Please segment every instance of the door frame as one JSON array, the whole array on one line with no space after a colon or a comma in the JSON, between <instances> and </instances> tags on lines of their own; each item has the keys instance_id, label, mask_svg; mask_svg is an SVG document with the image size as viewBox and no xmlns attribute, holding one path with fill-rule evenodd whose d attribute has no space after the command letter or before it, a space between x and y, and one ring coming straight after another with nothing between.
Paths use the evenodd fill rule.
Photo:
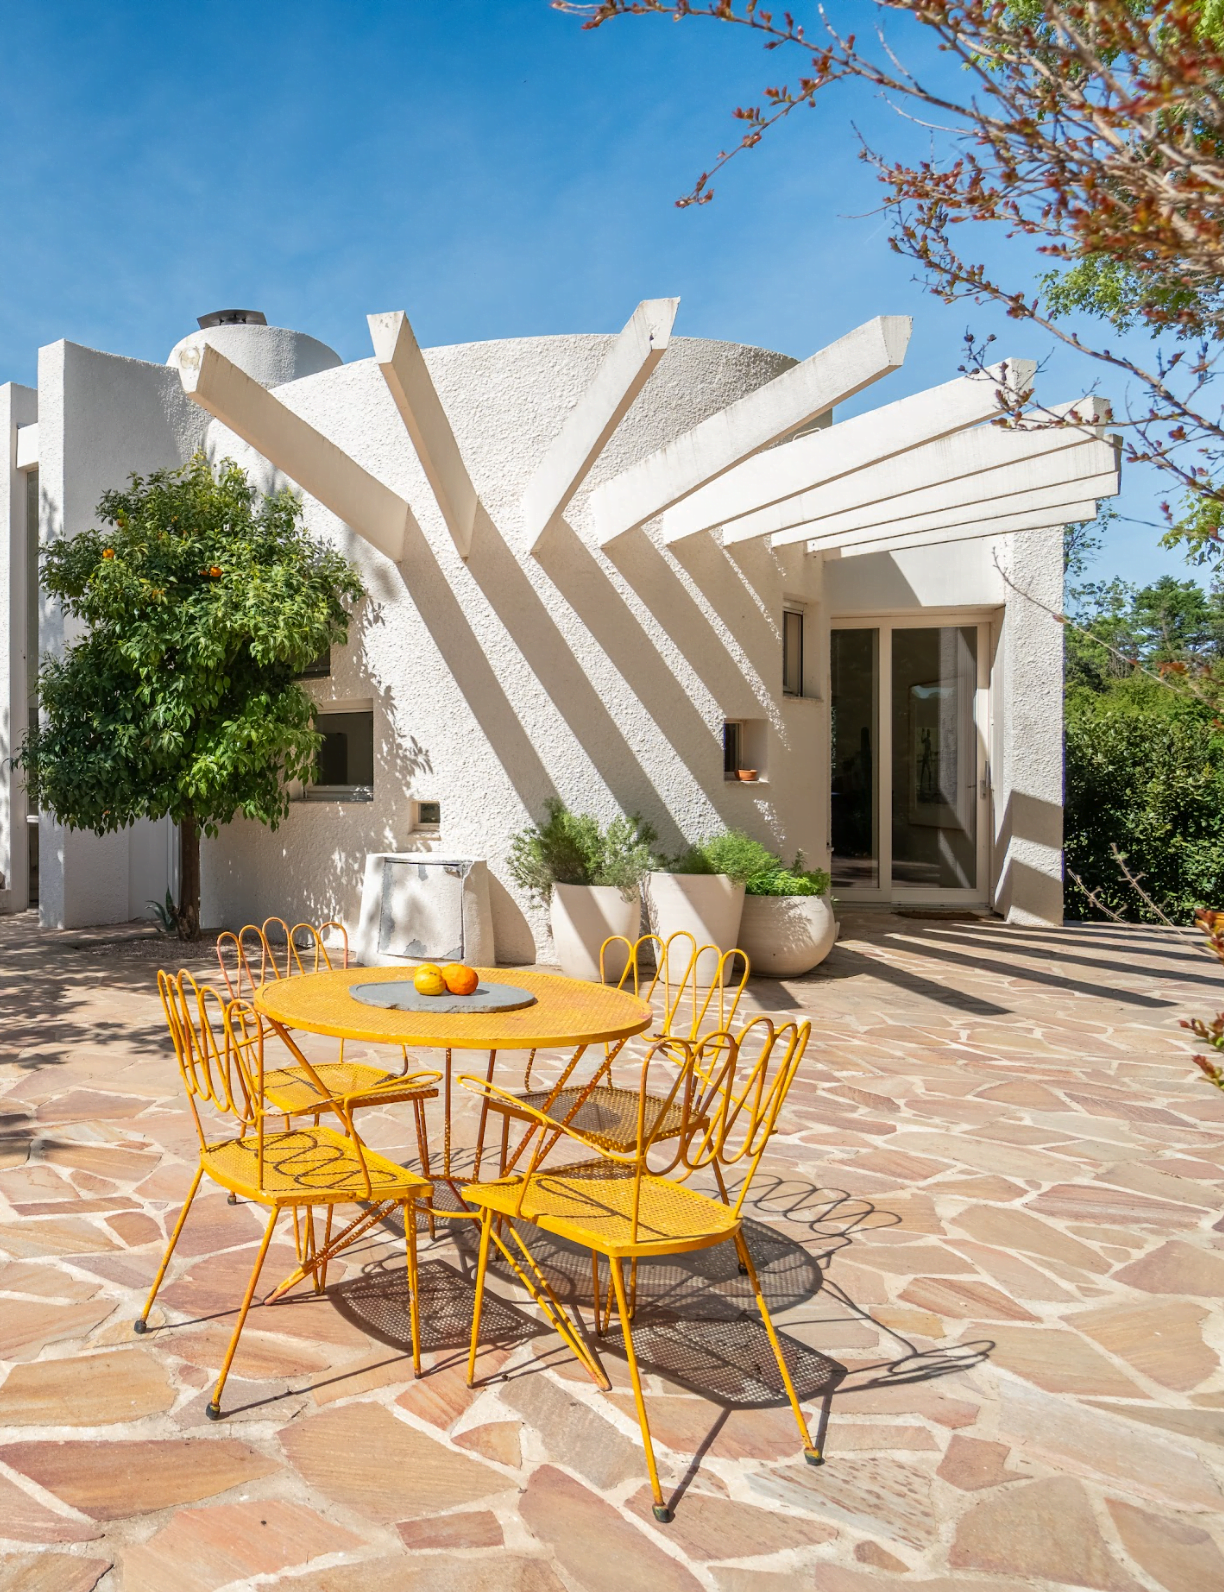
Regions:
<instances>
[{"instance_id":1,"label":"door frame","mask_svg":"<svg viewBox=\"0 0 1224 1592\"><path fill-rule=\"evenodd\" d=\"M877 683L876 820L879 882L875 888L836 886L838 899L846 902L909 905L993 905L994 890L993 849L993 781L991 771L991 749L996 743L991 675L1001 616L997 608L929 609L893 614L830 617L828 631L862 629L878 631ZM970 888L894 885L892 878L892 774L893 764L892 639L895 629L969 628L977 629L977 677L973 707L977 789L977 887ZM831 747L828 774L832 778ZM832 838L830 830L830 857L832 861Z\"/></svg>"}]
</instances>

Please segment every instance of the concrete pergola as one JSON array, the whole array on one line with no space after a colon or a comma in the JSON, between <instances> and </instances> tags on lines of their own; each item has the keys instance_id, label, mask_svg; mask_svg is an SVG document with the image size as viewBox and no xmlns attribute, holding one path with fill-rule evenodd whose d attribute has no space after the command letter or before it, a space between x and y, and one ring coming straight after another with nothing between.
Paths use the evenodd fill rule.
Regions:
<instances>
[{"instance_id":1,"label":"concrete pergola","mask_svg":"<svg viewBox=\"0 0 1224 1592\"><path fill-rule=\"evenodd\" d=\"M1028 402L1036 366L1012 358L844 421L832 421L834 409L902 366L910 336L910 319L885 315L865 323L604 482L590 494L590 522L597 545L607 547L635 529L655 524L664 546L709 532L728 545L751 541L848 557L1057 527L1095 516L1098 500L1119 492L1120 439L1107 433L1108 405L1094 397L1027 410L1019 423L1002 424L1004 408ZM414 507L211 345L185 349L178 366L185 393L388 557L401 562ZM640 302L550 445L521 499L522 550L534 554L574 498L646 383L666 356L679 299ZM375 357L460 557L468 558L479 501L467 465L405 312L368 316Z\"/></svg>"}]
</instances>

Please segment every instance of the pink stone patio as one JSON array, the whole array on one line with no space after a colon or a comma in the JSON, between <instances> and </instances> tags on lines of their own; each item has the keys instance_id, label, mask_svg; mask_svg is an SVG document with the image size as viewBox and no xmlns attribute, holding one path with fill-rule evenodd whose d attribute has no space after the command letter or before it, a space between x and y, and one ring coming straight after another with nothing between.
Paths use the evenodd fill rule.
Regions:
<instances>
[{"instance_id":1,"label":"pink stone patio","mask_svg":"<svg viewBox=\"0 0 1224 1592\"><path fill-rule=\"evenodd\" d=\"M807 980L753 986L758 1009L810 1014L815 1040L752 1204L749 1234L814 1419L832 1389L825 1467L804 1467L735 1266L711 1254L644 1276L640 1331L665 1489L678 1496L675 1524L654 1524L623 1357L605 1350L613 1395L594 1390L504 1278L489 1314L482 1387L467 1391L459 1364L470 1299L471 1238L452 1230L422 1248L428 1376L411 1380L393 1233L348 1256L323 1299L305 1295L253 1311L227 1393L228 1419L212 1426L203 1410L252 1255L256 1216L215 1192L199 1200L153 1319L163 1328L138 1341L130 1328L194 1164L194 1141L157 1002L151 947L86 935L38 935L27 916L0 920L0 1587L6 1592L232 1592L255 1587L297 1592L791 1592L984 1592L1071 1587L1113 1592L1203 1592L1223 1585L1224 1098L1196 1079L1176 1018L1224 1004L1224 978L1168 932L1112 929L1024 930L989 922L858 914L824 968ZM379 1146L412 1154L409 1121L392 1111L362 1120ZM559 1254L553 1274L583 1309L582 1280ZM292 1245L278 1240L268 1266L291 1265Z\"/></svg>"}]
</instances>

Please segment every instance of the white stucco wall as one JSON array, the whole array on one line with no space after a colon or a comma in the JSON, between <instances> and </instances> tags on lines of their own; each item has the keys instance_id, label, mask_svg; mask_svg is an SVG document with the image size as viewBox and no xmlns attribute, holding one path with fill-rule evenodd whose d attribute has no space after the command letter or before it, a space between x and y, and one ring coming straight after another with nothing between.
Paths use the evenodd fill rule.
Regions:
<instances>
[{"instance_id":1,"label":"white stucco wall","mask_svg":"<svg viewBox=\"0 0 1224 1592\"><path fill-rule=\"evenodd\" d=\"M518 896L504 870L510 839L555 795L606 820L623 810L646 816L668 852L726 825L744 827L775 848L823 866L828 842L828 626L839 618L965 608L995 616L994 716L1009 727L994 758L996 900L1021 922L1061 919L1061 636L1041 605L1018 598L1000 572L1053 608L1061 601L1061 549L1055 532L848 558L807 557L801 543L775 552L758 541L725 548L707 533L666 549L651 531L632 532L601 551L595 545L588 498L603 481L794 364L788 356L729 343L676 338L560 522L529 555L519 505L534 470L613 341L601 335L516 339L425 350L425 357L481 500L469 559L460 559L380 371L372 359L344 365L320 342L278 328L236 326L191 334L162 367L59 343L40 351L39 394L42 541L89 526L100 494L135 472L180 464L197 446L244 463L264 489L280 483L268 463L184 396L174 360L184 349L211 343L414 507L403 559L394 564L308 496L306 522L356 563L368 589L330 678L307 686L322 706L372 707L376 738L372 803L297 802L277 833L240 819L203 847L203 919L210 926L280 915L357 921L365 855L432 849L488 859L498 957L512 962L550 954L546 915ZM42 922L62 926L124 920L163 895L173 869L173 833L163 824L104 838L66 832L42 818ZM806 610L805 697L782 698L780 628L784 605ZM765 775L757 785L722 780L723 719L744 720L746 759ZM416 801L441 802L441 834L413 832ZM60 615L43 614L40 647L53 650L66 640Z\"/></svg>"},{"instance_id":2,"label":"white stucco wall","mask_svg":"<svg viewBox=\"0 0 1224 1592\"><path fill-rule=\"evenodd\" d=\"M532 472L612 342L606 336L572 336L461 345L426 351L426 358L482 501L470 559L459 559L382 377L371 359L279 387L277 396L414 505L419 522L400 565L393 565L308 499L307 522L346 550L362 570L370 595L357 616L351 646L335 656L332 679L311 686L319 700L373 702L376 746L375 800L369 804L299 803L277 835L237 822L205 847L203 914L207 921L237 921L261 912L355 917L364 854L435 843L411 833L414 799L441 801L443 849L490 860L498 955L512 961L548 952L547 921L514 893L504 871L509 839L555 795L606 820L621 810L639 812L656 825L667 850L727 824L745 827L770 843L823 861L822 703L781 701L780 623L783 598L818 600L818 573L801 552L782 560L756 546L724 551L707 537L664 551L645 533L633 533L604 553L586 541L586 498L601 481L793 364L786 356L732 344L676 339L558 528L532 558L523 551L519 503ZM727 716L747 719L767 784L728 784L722 780L722 723ZM214 422L207 446L275 479L245 444Z\"/></svg>"},{"instance_id":3,"label":"white stucco wall","mask_svg":"<svg viewBox=\"0 0 1224 1592\"><path fill-rule=\"evenodd\" d=\"M75 534L95 523L95 508L104 490L124 485L129 474L176 466L190 456L203 439L207 417L183 395L177 372L161 365L118 357L62 341L39 350L39 395L40 543ZM45 813L40 816L40 923L51 928L122 922L147 913L146 899L162 899L170 879L168 864L172 854L170 825L143 823L107 837L63 828ZM71 636L59 607L43 602L40 614L40 652L58 651Z\"/></svg>"},{"instance_id":4,"label":"white stucco wall","mask_svg":"<svg viewBox=\"0 0 1224 1592\"><path fill-rule=\"evenodd\" d=\"M1064 636L1056 615L1063 607L1063 536L1057 529L1004 538L999 561L1007 576L1007 603L996 655L1000 716L1006 732L996 738L995 817L996 908L1011 921L1022 924L1061 924L1063 914Z\"/></svg>"},{"instance_id":5,"label":"white stucco wall","mask_svg":"<svg viewBox=\"0 0 1224 1592\"><path fill-rule=\"evenodd\" d=\"M23 784L7 765L25 734L27 718L26 685L26 474L17 469L18 428L37 421L37 392L27 387L12 383L0 385L0 444L3 467L0 471L0 614L4 615L5 643L0 649L0 888L0 911L23 910L28 903L26 820L27 806Z\"/></svg>"},{"instance_id":6,"label":"white stucco wall","mask_svg":"<svg viewBox=\"0 0 1224 1592\"><path fill-rule=\"evenodd\" d=\"M303 333L284 328L252 324L231 324L201 329L189 334L177 342L167 358L167 365L177 371L184 353L189 349L198 351L206 344L211 345L255 380L270 388L338 366L343 362L338 354L320 341Z\"/></svg>"}]
</instances>

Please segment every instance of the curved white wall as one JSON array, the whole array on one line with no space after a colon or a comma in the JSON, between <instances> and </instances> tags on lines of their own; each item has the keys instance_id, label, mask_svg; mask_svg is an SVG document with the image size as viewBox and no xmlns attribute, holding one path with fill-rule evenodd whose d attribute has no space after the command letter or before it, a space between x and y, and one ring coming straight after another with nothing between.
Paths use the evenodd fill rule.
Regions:
<instances>
[{"instance_id":1,"label":"curved white wall","mask_svg":"<svg viewBox=\"0 0 1224 1592\"><path fill-rule=\"evenodd\" d=\"M184 351L211 345L260 384L272 388L339 366L342 362L339 355L325 344L306 334L283 328L254 324L231 324L198 330L181 339L170 352L166 364L178 369Z\"/></svg>"},{"instance_id":2,"label":"curved white wall","mask_svg":"<svg viewBox=\"0 0 1224 1592\"><path fill-rule=\"evenodd\" d=\"M672 344L567 514L535 556L524 553L519 503L536 466L611 345L609 336L563 336L450 346L426 351L428 365L482 501L469 560L459 558L375 361L359 361L282 386L277 396L410 502L420 523L397 566L307 498L308 525L343 548L360 568L370 594L356 615L350 645L334 657L332 679L310 686L319 700L373 701L377 747L373 804L298 803L279 833L237 821L205 848L205 921L236 923L267 912L355 919L365 853L433 846L490 860L498 956L513 961L548 953L547 917L517 896L504 873L509 841L552 795L605 818L636 810L654 823L667 850L725 825L744 825L772 843L822 861L825 829L819 751L827 731L821 702L781 700L779 629L783 598L816 600L820 567L798 548L779 555L751 544L724 551L707 537L667 551L641 531L600 552L585 533L588 495L597 484L795 363L785 356L736 344L680 338ZM726 716L756 720L769 784L754 786L723 782L721 731ZM210 424L206 446L246 464L266 488L277 480L270 468L221 424ZM442 832L438 842L411 833L414 799L442 802Z\"/></svg>"}]
</instances>

